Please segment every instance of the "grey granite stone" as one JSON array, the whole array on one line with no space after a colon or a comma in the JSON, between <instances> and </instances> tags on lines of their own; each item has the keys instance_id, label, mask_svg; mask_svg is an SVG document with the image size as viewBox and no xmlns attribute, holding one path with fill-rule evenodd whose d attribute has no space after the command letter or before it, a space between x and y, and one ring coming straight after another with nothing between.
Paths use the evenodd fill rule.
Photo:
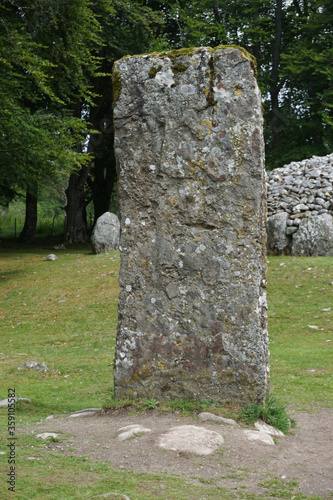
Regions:
<instances>
[{"instance_id":1,"label":"grey granite stone","mask_svg":"<svg viewBox=\"0 0 333 500\"><path fill-rule=\"evenodd\" d=\"M143 56L126 57L115 63L113 78L115 93L115 140L118 172L121 231L120 249L121 253L119 316L114 372L116 397L169 399L179 397L240 402L258 402L264 400L269 383L268 335L266 325L266 249L265 226L266 201L261 101L252 60L246 51L231 47L190 49Z\"/></svg>"},{"instance_id":2,"label":"grey granite stone","mask_svg":"<svg viewBox=\"0 0 333 500\"><path fill-rule=\"evenodd\" d=\"M92 234L91 241L94 254L106 253L119 248L120 226L119 219L114 213L107 212L100 216L97 220Z\"/></svg>"},{"instance_id":3,"label":"grey granite stone","mask_svg":"<svg viewBox=\"0 0 333 500\"><path fill-rule=\"evenodd\" d=\"M267 219L267 223L266 227L267 231L267 249L269 253L274 254L290 255L291 239L289 235L288 237L287 224L289 215L285 212L279 212L272 216Z\"/></svg>"},{"instance_id":4,"label":"grey granite stone","mask_svg":"<svg viewBox=\"0 0 333 500\"><path fill-rule=\"evenodd\" d=\"M322 214L305 219L300 224L297 233L293 236L292 249L292 255L297 256L306 256L310 255L321 256L328 255L333 256L333 217L329 214Z\"/></svg>"},{"instance_id":5,"label":"grey granite stone","mask_svg":"<svg viewBox=\"0 0 333 500\"><path fill-rule=\"evenodd\" d=\"M200 455L210 455L224 443L223 436L217 432L200 427L189 425L182 425L184 426L173 427L159 438L159 447L173 451L193 453Z\"/></svg>"}]
</instances>

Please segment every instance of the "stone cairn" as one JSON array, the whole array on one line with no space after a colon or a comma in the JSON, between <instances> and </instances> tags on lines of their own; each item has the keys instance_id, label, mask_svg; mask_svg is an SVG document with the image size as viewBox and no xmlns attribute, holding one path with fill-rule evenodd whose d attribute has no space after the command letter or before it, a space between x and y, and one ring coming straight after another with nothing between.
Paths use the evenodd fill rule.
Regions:
<instances>
[{"instance_id":1,"label":"stone cairn","mask_svg":"<svg viewBox=\"0 0 333 500\"><path fill-rule=\"evenodd\" d=\"M121 253L119 315L114 371L116 397L168 399L178 397L243 403L263 401L267 393L269 380L268 336L266 326L266 241L265 228L266 200L261 100L251 56L244 50L232 47L187 49L143 56L126 57L115 63L113 76L115 140L119 185L118 196L121 228L120 247Z\"/></svg>"},{"instance_id":2,"label":"stone cairn","mask_svg":"<svg viewBox=\"0 0 333 500\"><path fill-rule=\"evenodd\" d=\"M333 190L333 154L323 157L316 156L299 162L293 162L281 168L268 172L267 193L268 200L267 243L268 252L273 254L312 255L333 255L333 200L332 196Z\"/></svg>"}]
</instances>

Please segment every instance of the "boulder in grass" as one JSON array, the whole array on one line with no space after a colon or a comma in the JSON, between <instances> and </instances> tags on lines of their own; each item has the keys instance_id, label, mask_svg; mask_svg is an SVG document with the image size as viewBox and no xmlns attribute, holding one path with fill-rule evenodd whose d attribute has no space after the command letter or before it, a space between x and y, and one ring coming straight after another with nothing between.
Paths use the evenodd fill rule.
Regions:
<instances>
[{"instance_id":1,"label":"boulder in grass","mask_svg":"<svg viewBox=\"0 0 333 500\"><path fill-rule=\"evenodd\" d=\"M295 256L333 256L333 217L329 214L321 214L304 220L300 224L297 233L293 236L292 249L291 253Z\"/></svg>"},{"instance_id":2,"label":"boulder in grass","mask_svg":"<svg viewBox=\"0 0 333 500\"><path fill-rule=\"evenodd\" d=\"M120 229L120 225L118 217L114 213L107 212L98 218L93 231L91 240L93 252L95 254L106 253L115 250L119 248Z\"/></svg>"},{"instance_id":3,"label":"boulder in grass","mask_svg":"<svg viewBox=\"0 0 333 500\"><path fill-rule=\"evenodd\" d=\"M267 249L268 253L275 255L290 255L291 237L287 233L287 222L289 215L285 212L279 212L272 216L267 219L267 223L266 227L267 231Z\"/></svg>"},{"instance_id":4,"label":"boulder in grass","mask_svg":"<svg viewBox=\"0 0 333 500\"><path fill-rule=\"evenodd\" d=\"M7 398L0 401L0 407L7 406L10 404L12 404L12 401L14 398L15 402L20 401L26 401L31 402L31 399L27 398L23 398L15 397L13 398Z\"/></svg>"},{"instance_id":5,"label":"boulder in grass","mask_svg":"<svg viewBox=\"0 0 333 500\"><path fill-rule=\"evenodd\" d=\"M16 368L19 370L24 370L25 368L32 369L36 371L46 372L50 370L44 362L32 361L28 361L23 365L21 365Z\"/></svg>"},{"instance_id":6,"label":"boulder in grass","mask_svg":"<svg viewBox=\"0 0 333 500\"><path fill-rule=\"evenodd\" d=\"M54 254L50 254L44 259L47 261L54 261L58 260L58 257Z\"/></svg>"}]
</instances>

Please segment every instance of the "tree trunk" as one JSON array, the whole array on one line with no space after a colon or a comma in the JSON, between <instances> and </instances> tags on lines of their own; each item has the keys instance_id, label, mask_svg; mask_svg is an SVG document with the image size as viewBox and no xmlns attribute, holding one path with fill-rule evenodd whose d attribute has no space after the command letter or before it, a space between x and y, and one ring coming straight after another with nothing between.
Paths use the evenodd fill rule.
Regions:
<instances>
[{"instance_id":1,"label":"tree trunk","mask_svg":"<svg viewBox=\"0 0 333 500\"><path fill-rule=\"evenodd\" d=\"M99 180L97 179L96 172L95 173L93 201L94 207L94 223L96 223L97 219L106 212L109 211L110 207L111 196L116 176L114 169L108 168L104 178L104 168Z\"/></svg>"},{"instance_id":2,"label":"tree trunk","mask_svg":"<svg viewBox=\"0 0 333 500\"><path fill-rule=\"evenodd\" d=\"M279 107L279 94L281 89L281 85L279 85L279 74L280 56L282 41L282 18L283 14L282 7L282 0L276 0L275 19L275 41L272 60L271 81L270 93L271 99L271 122L272 144L272 150L276 149L281 145L282 131L284 125Z\"/></svg>"},{"instance_id":3,"label":"tree trunk","mask_svg":"<svg viewBox=\"0 0 333 500\"><path fill-rule=\"evenodd\" d=\"M96 136L91 135L89 145L89 151L94 153L94 158L90 175L88 181L89 186L91 189L94 208L94 224L98 218L110 209L110 202L113 189L116 178L116 164L114 152L114 130L113 123L112 102L113 96L108 84L104 80L97 82L100 86L96 85L95 92L101 96L99 103L90 110L90 120L95 130L99 130L100 134ZM104 72L109 72L110 68L106 67Z\"/></svg>"},{"instance_id":4,"label":"tree trunk","mask_svg":"<svg viewBox=\"0 0 333 500\"><path fill-rule=\"evenodd\" d=\"M25 242L29 243L34 241L36 232L37 222L37 196L36 196L27 190L26 195L26 204L25 221L24 226L20 234L19 239L21 242Z\"/></svg>"},{"instance_id":5,"label":"tree trunk","mask_svg":"<svg viewBox=\"0 0 333 500\"><path fill-rule=\"evenodd\" d=\"M64 242L68 244L73 243L82 243L86 241L87 237L87 222L85 196L85 184L90 170L90 166L84 166L77 172L70 175L68 188L65 191L67 199L67 205L65 206L66 216L66 228L64 238Z\"/></svg>"},{"instance_id":6,"label":"tree trunk","mask_svg":"<svg viewBox=\"0 0 333 500\"><path fill-rule=\"evenodd\" d=\"M116 171L113 151L111 154L112 158L109 157L107 163L104 158L95 158L94 165L94 177L91 183L94 211L94 223L96 223L97 219L106 212L109 211L112 192L116 178Z\"/></svg>"}]
</instances>

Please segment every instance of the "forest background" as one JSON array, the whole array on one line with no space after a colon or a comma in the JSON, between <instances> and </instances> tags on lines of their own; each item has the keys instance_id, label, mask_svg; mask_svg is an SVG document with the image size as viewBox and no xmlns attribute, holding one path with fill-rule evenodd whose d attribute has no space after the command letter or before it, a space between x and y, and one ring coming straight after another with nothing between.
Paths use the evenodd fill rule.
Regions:
<instances>
[{"instance_id":1,"label":"forest background","mask_svg":"<svg viewBox=\"0 0 333 500\"><path fill-rule=\"evenodd\" d=\"M79 243L87 240L88 230L98 217L108 210L117 211L116 200L117 180L113 147L112 70L113 62L124 56L194 46L214 46L230 44L242 46L256 57L259 83L265 108L264 123L267 170L316 155L320 156L332 153L333 131L333 3L329 0L197 0L190 1L120 0L0 0L0 232L14 214L16 235L16 215L25 212L23 228L19 230L21 242L30 242L35 239L38 221L46 214L52 220L51 235L58 215L61 219L61 232L64 243Z\"/></svg>"}]
</instances>

